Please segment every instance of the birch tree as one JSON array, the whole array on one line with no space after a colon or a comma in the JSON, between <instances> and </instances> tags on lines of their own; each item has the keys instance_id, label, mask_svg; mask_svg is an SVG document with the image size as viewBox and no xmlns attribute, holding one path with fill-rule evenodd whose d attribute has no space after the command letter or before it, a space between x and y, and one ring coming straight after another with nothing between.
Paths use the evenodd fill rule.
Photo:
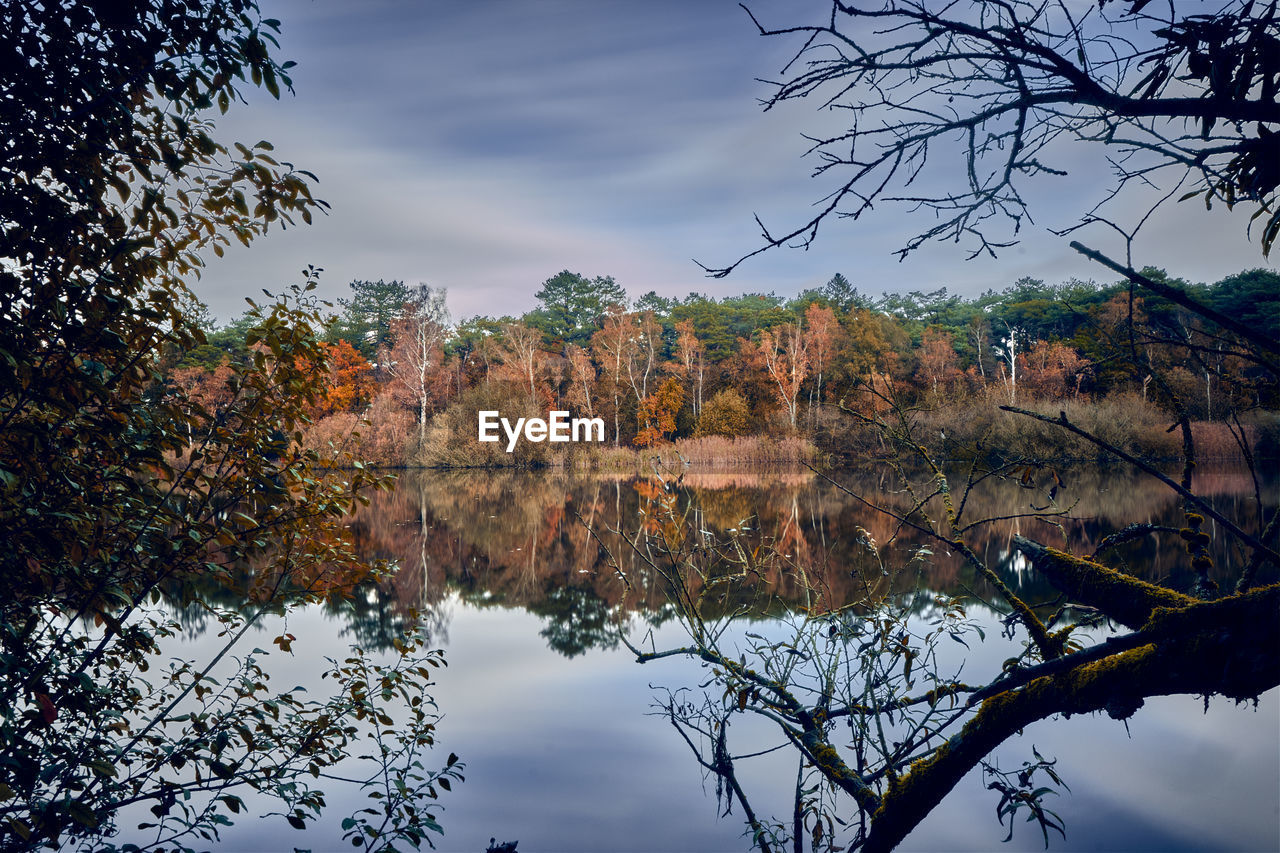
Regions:
<instances>
[{"instance_id":1,"label":"birch tree","mask_svg":"<svg viewBox=\"0 0 1280 853\"><path fill-rule=\"evenodd\" d=\"M809 358L805 338L799 325L788 323L771 329L762 330L753 348L753 354L758 364L763 368L787 414L791 428L795 429L797 422L799 391L808 374Z\"/></svg>"},{"instance_id":2,"label":"birch tree","mask_svg":"<svg viewBox=\"0 0 1280 853\"><path fill-rule=\"evenodd\" d=\"M570 382L567 399L590 419L595 417L594 397L593 392L597 377L597 370L586 350L575 344L569 344L567 347Z\"/></svg>"},{"instance_id":3,"label":"birch tree","mask_svg":"<svg viewBox=\"0 0 1280 853\"><path fill-rule=\"evenodd\" d=\"M521 323L508 323L503 328L500 356L505 372L509 378L518 383L527 394L527 398L532 405L538 403L538 376L541 371L546 355L541 348L541 335L539 331Z\"/></svg>"},{"instance_id":4,"label":"birch tree","mask_svg":"<svg viewBox=\"0 0 1280 853\"><path fill-rule=\"evenodd\" d=\"M443 344L450 320L446 304L446 290L422 284L411 290L399 318L393 324L393 343L388 357L389 369L395 383L409 394L417 408L419 429L419 446L425 442L428 409L435 392L435 377L443 363Z\"/></svg>"},{"instance_id":5,"label":"birch tree","mask_svg":"<svg viewBox=\"0 0 1280 853\"><path fill-rule=\"evenodd\" d=\"M815 302L809 304L804 314L805 327L804 334L812 371L817 374L810 399L810 410L820 409L822 405L822 388L825 371L837 347L840 328L836 320L834 311L829 307Z\"/></svg>"},{"instance_id":6,"label":"birch tree","mask_svg":"<svg viewBox=\"0 0 1280 853\"><path fill-rule=\"evenodd\" d=\"M661 327L651 310L639 314L634 322L636 333L631 345L627 349L628 358L626 362L627 375L638 405L642 404L648 394L647 385L656 363L657 354L662 345L661 334Z\"/></svg>"},{"instance_id":7,"label":"birch tree","mask_svg":"<svg viewBox=\"0 0 1280 853\"><path fill-rule=\"evenodd\" d=\"M612 400L612 409L614 424L614 443L617 447L620 442L620 413L623 390L623 377L632 358L632 350L639 333L635 320L619 306L613 306L607 314L602 327L592 338L592 345L604 370Z\"/></svg>"},{"instance_id":8,"label":"birch tree","mask_svg":"<svg viewBox=\"0 0 1280 853\"><path fill-rule=\"evenodd\" d=\"M993 348L1002 361L1000 366L1002 378L1009 392L1010 405L1016 405L1017 385L1017 374L1019 346L1025 342L1025 332L1019 327L1009 327L1008 334Z\"/></svg>"},{"instance_id":9,"label":"birch tree","mask_svg":"<svg viewBox=\"0 0 1280 853\"><path fill-rule=\"evenodd\" d=\"M694 330L692 320L684 320L674 325L677 334L676 345L679 369L684 373L690 384L692 408L695 421L701 415L705 368L704 359L705 351Z\"/></svg>"}]
</instances>

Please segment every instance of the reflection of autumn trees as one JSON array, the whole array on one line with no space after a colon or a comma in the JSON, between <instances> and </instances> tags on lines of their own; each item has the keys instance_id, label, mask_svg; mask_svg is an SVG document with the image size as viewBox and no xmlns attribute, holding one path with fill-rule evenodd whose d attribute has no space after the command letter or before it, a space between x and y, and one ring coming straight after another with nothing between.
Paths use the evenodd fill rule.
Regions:
<instances>
[{"instance_id":1,"label":"reflection of autumn trees","mask_svg":"<svg viewBox=\"0 0 1280 853\"><path fill-rule=\"evenodd\" d=\"M601 640L610 634L601 619L658 612L665 602L662 579L646 575L643 564L611 530L633 528L642 511L655 524L666 501L693 520L691 527L720 539L734 533L753 545L765 544L787 558L760 573L765 597L798 603L805 591L800 572L838 606L861 597L866 579L880 579L881 567L864 543L875 541L887 562L905 563L923 539L885 514L867 509L808 471L763 475L750 472L688 473L670 493L648 480L502 471L404 473L395 491L378 495L350 521L357 548L366 556L393 561L400 569L383 587L398 612L436 607L451 591L475 601L525 608ZM1052 546L1090 553L1104 544L1104 535L1136 519L1177 528L1180 510L1166 488L1119 472L1080 470L1053 474L1032 472L1027 481L991 479L977 485L971 501L987 517L1014 516L1044 503L1046 490L1058 485L1057 502L1072 509L1060 520L1019 518L987 524L972 547L1014 589L1033 602L1053 598L1052 588L1015 555L1014 536L1028 536ZM1154 580L1189 571L1188 559L1175 530L1153 534L1108 553L1123 560L1137 577ZM1201 472L1205 493L1235 518L1248 516L1252 481L1244 470L1222 469ZM923 586L954 594L983 584L957 557L940 551L924 569ZM888 471L872 467L840 475L843 483L855 482L862 493L879 493L888 505L907 506L906 497L895 492ZM1220 581L1236 571L1236 554L1214 554ZM584 638L554 625L547 630L568 650ZM604 548L617 555L632 583L627 587L610 564ZM917 578L901 575L893 581L913 586Z\"/></svg>"}]
</instances>

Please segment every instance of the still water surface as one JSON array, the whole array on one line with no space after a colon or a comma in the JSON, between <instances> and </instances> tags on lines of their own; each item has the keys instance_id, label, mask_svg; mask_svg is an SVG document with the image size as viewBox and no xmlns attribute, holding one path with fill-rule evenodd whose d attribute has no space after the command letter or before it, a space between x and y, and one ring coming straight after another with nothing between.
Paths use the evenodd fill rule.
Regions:
<instances>
[{"instance_id":1,"label":"still water surface","mask_svg":"<svg viewBox=\"0 0 1280 853\"><path fill-rule=\"evenodd\" d=\"M655 491L646 480L506 472L406 473L394 493L378 497L352 524L362 550L399 565L394 581L337 610L317 608L291 617L287 630L307 640L279 677L314 686L325 656L341 657L350 642L374 648L416 608L450 662L433 691L444 717L438 733L440 762L452 750L465 760L467 781L443 798L441 850L483 851L490 838L519 841L519 850L749 850L739 810L721 815L713 790L668 722L652 713L656 687L695 686L707 676L696 664L671 658L641 666L615 640L618 627L654 634L657 645L683 645L687 638L667 619L661 583L624 558L633 588L623 586L586 527L634 529ZM1102 715L1042 721L1003 745L993 757L1005 768L1017 768L1036 746L1071 787L1049 804L1066 823L1067 838L1049 837L1056 850L1280 850L1280 704L1274 689L1255 707L1186 697L1153 698L1127 725ZM859 538L888 542L892 524L808 472L689 474L683 482L699 527L721 533L745 524L851 601L863 576L878 570ZM1131 476L1089 472L1063 478L1072 518L1060 528L1026 520L995 523L975 547L1029 600L1049 600L1054 594L1009 548L1014 533L1084 548L1133 520L1177 522L1177 505L1165 488ZM903 850L1044 849L1039 829L1020 820L1009 846L995 816L997 797L975 771L909 836ZM224 850L344 849L336 822L365 802L336 796L330 800L331 819L301 833L283 824L244 821L222 834ZM757 811L789 815L796 767L789 751L738 768ZM1150 537L1123 555L1134 574L1179 584L1186 573L1176 539ZM952 593L980 586L965 567L939 553L925 573L893 578L892 583ZM1222 508L1248 520L1252 485L1242 471L1216 470L1197 475ZM966 679L988 678L1014 650L994 629L964 660ZM977 495L987 516L1013 515L1038 497L1011 484L991 482ZM883 473L872 470L834 476L871 493L888 485ZM793 578L779 572L766 580L783 600L798 593ZM751 630L767 634L778 627L761 614ZM1236 555L1215 555L1224 581ZM888 563L905 558L906 542L884 553ZM777 740L762 727L762 747ZM264 638L281 628L264 625Z\"/></svg>"}]
</instances>

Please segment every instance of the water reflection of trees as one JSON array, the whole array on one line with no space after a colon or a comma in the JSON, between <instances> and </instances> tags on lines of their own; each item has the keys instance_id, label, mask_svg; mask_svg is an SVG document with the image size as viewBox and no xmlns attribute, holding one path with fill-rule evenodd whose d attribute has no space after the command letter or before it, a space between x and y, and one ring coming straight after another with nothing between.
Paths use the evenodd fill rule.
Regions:
<instances>
[{"instance_id":1,"label":"water reflection of trees","mask_svg":"<svg viewBox=\"0 0 1280 853\"><path fill-rule=\"evenodd\" d=\"M364 555L388 560L399 568L377 591L348 603L362 638L389 634L415 610L439 641L447 630L449 592L475 605L525 608L548 621L543 635L554 649L570 656L612 642L614 625L636 614L651 620L662 612L668 590L615 532L634 528L642 514L653 520L657 493L646 479L507 471L406 472L393 492L378 495L350 521L355 540ZM918 533L861 504L813 473L688 472L675 496L680 512L689 511L693 529L722 539L732 532L755 545L766 544L786 558L762 570L760 599L798 604L816 587L836 606L862 598L868 583L882 593L907 592L920 586L946 593L987 592L984 581L956 556L938 552L916 572L888 577L865 541L875 541L890 562L907 560L924 541ZM1071 511L1061 519L1014 518L985 525L972 547L1021 596L1030 602L1048 601L1058 594L1024 562L1012 545L1016 534L1086 553L1102 546L1105 535L1135 520L1177 527L1181 515L1174 496L1151 479L1102 468L1061 472L1056 500ZM1190 571L1177 533L1158 533L1123 546L1120 557L1134 576L1175 585ZM986 517L1015 516L1044 503L1044 485L1034 475L1026 481L993 478L976 485L971 502ZM1206 494L1231 516L1251 520L1253 483L1245 470L1199 471ZM870 466L838 476L861 494L880 494L886 504L907 506L886 469ZM1218 581L1237 575L1240 555L1224 551L1213 555ZM624 583L605 551L616 555L631 583Z\"/></svg>"}]
</instances>

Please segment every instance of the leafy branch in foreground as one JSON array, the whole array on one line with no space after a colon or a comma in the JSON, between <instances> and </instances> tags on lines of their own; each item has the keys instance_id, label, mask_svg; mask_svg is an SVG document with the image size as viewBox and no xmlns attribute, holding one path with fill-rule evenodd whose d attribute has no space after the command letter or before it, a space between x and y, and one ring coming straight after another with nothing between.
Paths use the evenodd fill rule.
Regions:
<instances>
[{"instance_id":1,"label":"leafy branch in foreground","mask_svg":"<svg viewBox=\"0 0 1280 853\"><path fill-rule=\"evenodd\" d=\"M416 765L435 728L418 641L410 636L392 663L365 661L342 677L336 694L315 701L269 687L262 654L237 648L251 628L375 578L376 567L356 555L342 518L385 481L344 453L325 459L301 446L302 431L323 390L327 354L319 342L320 308L313 295L318 271L248 317L248 357L218 372L214 395L192 394L166 379L167 366L208 341L187 307L207 249L219 255L232 238L246 245L272 227L307 221L327 206L310 193L315 177L275 158L269 143L223 145L205 115L240 100L245 86L261 86L277 98L291 66L272 57L280 22L262 17L252 1L147 0L130 5L65 2L13 2L0 7L0 132L7 149L0 171L0 527L7 537L0 553L0 849L124 849L146 835L152 849L214 840L255 791L282 801L287 822L301 826L325 804L324 792L302 781L338 765L363 734L348 719L372 714L380 727L394 701L410 708L370 755L398 794L377 824L358 817L358 840L371 849L436 828L433 816L414 810L459 770L424 771ZM171 662L181 627L168 610L204 609L224 641L206 660ZM216 608L201 592L221 586L239 607ZM283 653L308 643L285 632L275 640Z\"/></svg>"}]
</instances>

